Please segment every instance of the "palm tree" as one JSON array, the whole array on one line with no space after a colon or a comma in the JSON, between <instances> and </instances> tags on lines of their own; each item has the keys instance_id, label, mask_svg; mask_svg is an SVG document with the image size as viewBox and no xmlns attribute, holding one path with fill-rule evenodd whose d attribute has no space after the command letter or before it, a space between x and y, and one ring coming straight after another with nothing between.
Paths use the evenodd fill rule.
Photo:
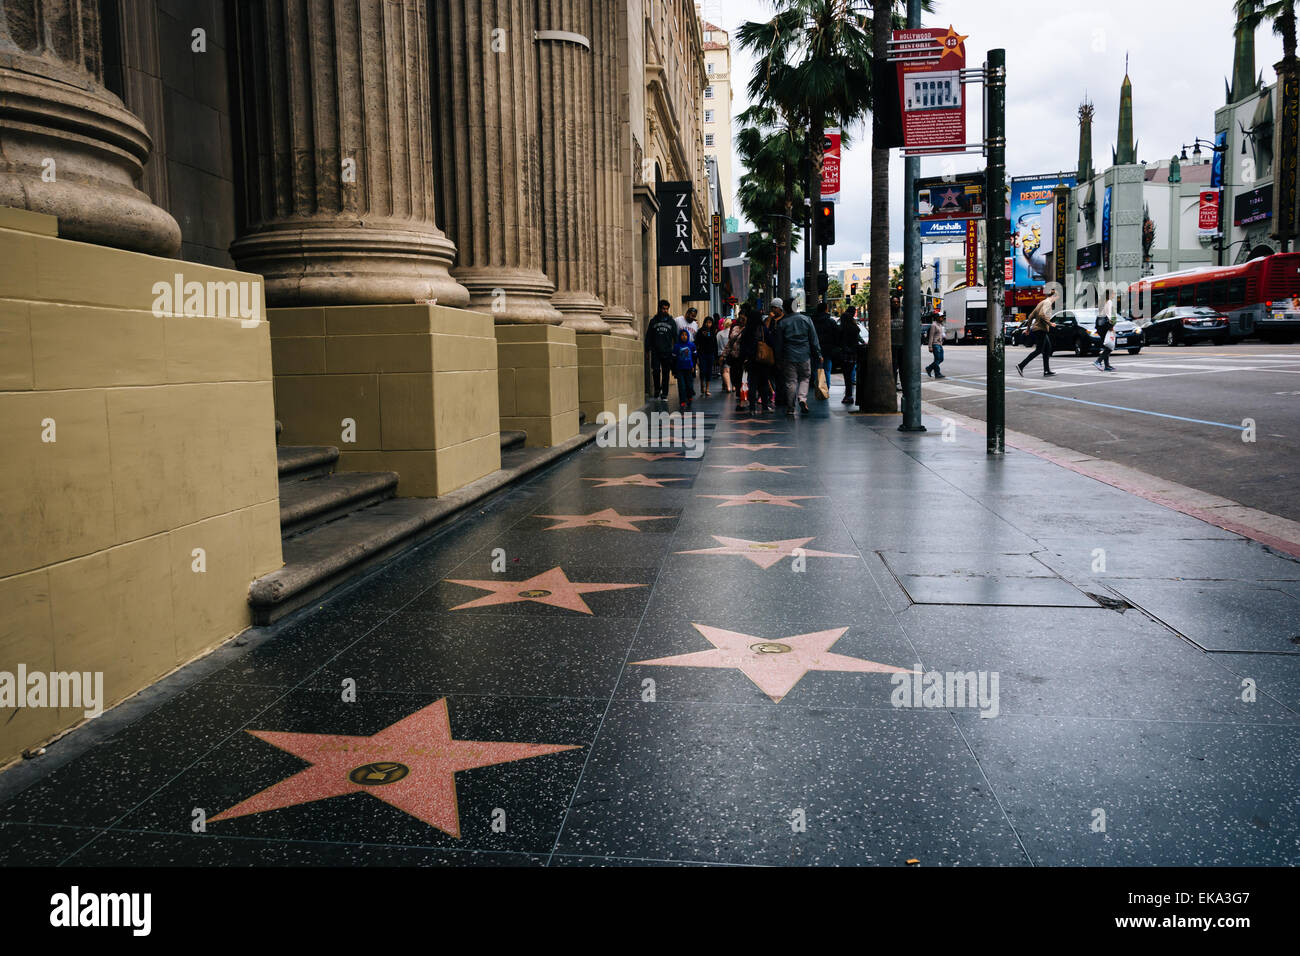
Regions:
<instances>
[{"instance_id":1,"label":"palm tree","mask_svg":"<svg viewBox=\"0 0 1300 956\"><path fill-rule=\"evenodd\" d=\"M741 210L747 219L761 229L768 229L775 238L778 261L778 294L789 302L790 298L790 254L798 243L791 231L797 202L801 206L803 193L794 173L804 148L802 130L790 124L780 110L771 106L756 105L741 113L738 119L742 126L737 136L737 151L747 171L741 178L738 192Z\"/></svg>"},{"instance_id":2,"label":"palm tree","mask_svg":"<svg viewBox=\"0 0 1300 956\"><path fill-rule=\"evenodd\" d=\"M1284 60L1294 60L1296 56L1297 38L1297 22L1294 6L1295 0L1235 0L1234 9L1238 22L1253 30L1264 20L1271 20L1273 24L1273 32L1283 38Z\"/></svg>"}]
</instances>

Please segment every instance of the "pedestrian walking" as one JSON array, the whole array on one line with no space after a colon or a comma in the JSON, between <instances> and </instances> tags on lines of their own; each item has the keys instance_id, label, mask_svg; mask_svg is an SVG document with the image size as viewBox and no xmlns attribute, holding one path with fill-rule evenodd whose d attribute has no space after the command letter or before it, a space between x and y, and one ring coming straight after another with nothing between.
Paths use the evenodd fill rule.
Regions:
<instances>
[{"instance_id":1,"label":"pedestrian walking","mask_svg":"<svg viewBox=\"0 0 1300 956\"><path fill-rule=\"evenodd\" d=\"M680 409L685 411L690 409L694 395L694 378L696 367L696 349L688 330L684 328L679 330L677 342L674 347L673 358L674 373L677 380Z\"/></svg>"},{"instance_id":2,"label":"pedestrian walking","mask_svg":"<svg viewBox=\"0 0 1300 956\"><path fill-rule=\"evenodd\" d=\"M699 327L697 321L698 313L698 309L694 307L689 307L683 315L679 316L674 319L676 325L679 330L683 329L687 330L692 341Z\"/></svg>"},{"instance_id":3,"label":"pedestrian walking","mask_svg":"<svg viewBox=\"0 0 1300 956\"><path fill-rule=\"evenodd\" d=\"M814 380L816 376L816 369L820 369L825 375L828 385L834 369L843 363L843 358L840 346L838 324L830 314L824 300L818 307L812 319L818 340L822 347L822 362L814 367Z\"/></svg>"},{"instance_id":4,"label":"pedestrian walking","mask_svg":"<svg viewBox=\"0 0 1300 956\"><path fill-rule=\"evenodd\" d=\"M775 362L773 347L775 336L760 314L753 312L746 323L741 338L740 353L744 364L748 388L748 410L751 415L764 410L770 411L774 410L768 383ZM771 307L778 309L784 307L781 298L774 298Z\"/></svg>"},{"instance_id":5,"label":"pedestrian walking","mask_svg":"<svg viewBox=\"0 0 1300 956\"><path fill-rule=\"evenodd\" d=\"M778 339L777 347L783 375L786 403L786 416L795 415L794 404L797 399L801 412L808 414L807 396L813 368L822 366L822 350L814 324L810 318L800 312L785 314L774 302L770 313L775 322Z\"/></svg>"},{"instance_id":6,"label":"pedestrian walking","mask_svg":"<svg viewBox=\"0 0 1300 956\"><path fill-rule=\"evenodd\" d=\"M838 335L840 357L838 362L844 381L844 396L841 404L852 405L858 364L857 358L860 337L860 333L856 318L857 311L856 306L849 305L840 316Z\"/></svg>"},{"instance_id":7,"label":"pedestrian walking","mask_svg":"<svg viewBox=\"0 0 1300 956\"><path fill-rule=\"evenodd\" d=\"M1017 373L1023 377L1025 367L1035 358L1041 355L1045 378L1057 374L1050 370L1050 358L1052 350L1050 330L1056 326L1051 320L1054 308L1056 294L1055 290L1051 290L1043 300L1032 311L1026 323L1033 338L1034 349L1026 358L1016 365Z\"/></svg>"},{"instance_id":8,"label":"pedestrian walking","mask_svg":"<svg viewBox=\"0 0 1300 956\"><path fill-rule=\"evenodd\" d=\"M727 356L727 350L735 320L729 320L723 319L717 335L717 360L721 370L722 388L723 395L731 391L731 377L729 363Z\"/></svg>"},{"instance_id":9,"label":"pedestrian walking","mask_svg":"<svg viewBox=\"0 0 1300 956\"><path fill-rule=\"evenodd\" d=\"M746 397L743 392L744 384L744 358L742 354L742 347L744 332L752 318L751 309L747 304L733 323L728 340L726 358L731 378L731 387L736 396L737 403L736 408L738 412L744 410Z\"/></svg>"},{"instance_id":10,"label":"pedestrian walking","mask_svg":"<svg viewBox=\"0 0 1300 956\"><path fill-rule=\"evenodd\" d=\"M715 321L713 317L707 317L699 331L695 335L694 342L701 386L701 395L706 398L711 396L710 384L717 357L718 343L718 335L715 329Z\"/></svg>"},{"instance_id":11,"label":"pedestrian walking","mask_svg":"<svg viewBox=\"0 0 1300 956\"><path fill-rule=\"evenodd\" d=\"M899 297L893 296L890 301L891 354L894 378L897 392L903 391L901 373L905 359L904 324L904 316Z\"/></svg>"},{"instance_id":12,"label":"pedestrian walking","mask_svg":"<svg viewBox=\"0 0 1300 956\"><path fill-rule=\"evenodd\" d=\"M1110 372L1115 370L1110 363L1110 356L1114 350L1116 343L1116 337L1112 320L1103 314L1097 318L1096 331L1101 341L1099 357L1093 363L1097 369Z\"/></svg>"},{"instance_id":13,"label":"pedestrian walking","mask_svg":"<svg viewBox=\"0 0 1300 956\"><path fill-rule=\"evenodd\" d=\"M660 300L657 313L648 323L645 338L645 346L650 358L652 374L653 397L657 400L666 401L668 396L669 381L672 367L673 353L678 331L674 320L670 312L670 303L666 300Z\"/></svg>"},{"instance_id":14,"label":"pedestrian walking","mask_svg":"<svg viewBox=\"0 0 1300 956\"><path fill-rule=\"evenodd\" d=\"M932 362L924 370L934 378L939 379L947 378L941 373L941 367L944 357L944 329L945 315L942 311L933 313L928 336L928 346L934 357Z\"/></svg>"}]
</instances>

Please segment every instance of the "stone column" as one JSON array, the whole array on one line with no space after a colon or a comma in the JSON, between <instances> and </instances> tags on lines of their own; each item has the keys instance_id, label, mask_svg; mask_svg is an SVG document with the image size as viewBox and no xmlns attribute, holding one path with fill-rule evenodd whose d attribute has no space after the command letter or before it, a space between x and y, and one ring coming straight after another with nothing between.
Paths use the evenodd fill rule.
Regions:
<instances>
[{"instance_id":1,"label":"stone column","mask_svg":"<svg viewBox=\"0 0 1300 956\"><path fill-rule=\"evenodd\" d=\"M242 0L236 4L236 84L241 140L241 196L239 235L230 250L240 269L263 274L269 306L404 303L434 300L445 306L467 306L470 295L449 273L456 249L435 224L426 0L353 0L341 4L310 0Z\"/></svg>"},{"instance_id":2,"label":"stone column","mask_svg":"<svg viewBox=\"0 0 1300 956\"><path fill-rule=\"evenodd\" d=\"M625 0L591 0L593 26L592 31L595 102L595 138L597 255L596 259L597 293L606 305L603 317L613 333L635 337L630 307L630 278L625 272L628 211L631 193L630 161L630 132L622 114L624 100L621 80L626 73L626 61L620 54L620 38L626 34L618 21L628 15Z\"/></svg>"},{"instance_id":3,"label":"stone column","mask_svg":"<svg viewBox=\"0 0 1300 956\"><path fill-rule=\"evenodd\" d=\"M439 152L439 219L459 251L454 275L470 292L470 308L491 313L498 324L560 324L565 317L550 304L555 287L545 273L540 235L542 218L539 173L537 61L533 35L533 0L439 0L434 6L435 109Z\"/></svg>"},{"instance_id":4,"label":"stone column","mask_svg":"<svg viewBox=\"0 0 1300 956\"><path fill-rule=\"evenodd\" d=\"M593 214L598 182L593 175L593 156L595 148L591 0L536 0L537 19L536 41L540 93L542 236L546 271L558 288L551 303L566 316L564 326L582 332L608 332L609 325L600 317L606 308L596 293L596 220Z\"/></svg>"},{"instance_id":5,"label":"stone column","mask_svg":"<svg viewBox=\"0 0 1300 956\"><path fill-rule=\"evenodd\" d=\"M5 0L0 6L0 204L58 216L61 237L169 257L180 249L180 231L174 219L136 187L153 144L142 122L103 86L103 66L98 3L71 3L54 0Z\"/></svg>"}]
</instances>

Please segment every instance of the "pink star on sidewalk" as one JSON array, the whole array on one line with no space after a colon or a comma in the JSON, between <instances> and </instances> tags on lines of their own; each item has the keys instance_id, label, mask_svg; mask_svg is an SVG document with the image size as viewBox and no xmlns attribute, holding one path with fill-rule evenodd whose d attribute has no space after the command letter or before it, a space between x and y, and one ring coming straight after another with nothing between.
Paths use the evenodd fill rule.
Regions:
<instances>
[{"instance_id":1,"label":"pink star on sidewalk","mask_svg":"<svg viewBox=\"0 0 1300 956\"><path fill-rule=\"evenodd\" d=\"M757 462L752 462L745 465L712 465L708 467L726 469L728 473L751 472L767 472L783 474L787 474L789 468L803 468L803 465L788 465L784 466L768 465Z\"/></svg>"},{"instance_id":2,"label":"pink star on sidewalk","mask_svg":"<svg viewBox=\"0 0 1300 956\"><path fill-rule=\"evenodd\" d=\"M847 631L847 627L785 637L775 640L695 623L691 625L713 645L714 649L636 662L640 665L652 665L738 669L775 702L782 700L808 671L837 671L867 673L914 673L907 669L833 653L828 650Z\"/></svg>"},{"instance_id":3,"label":"pink star on sidewalk","mask_svg":"<svg viewBox=\"0 0 1300 956\"><path fill-rule=\"evenodd\" d=\"M556 530L585 527L604 527L641 532L634 522L646 520L662 520L672 516L666 515L649 516L645 515L620 515L614 508L607 508L587 515L538 515L538 517L560 520L559 524L554 525L544 530Z\"/></svg>"},{"instance_id":4,"label":"pink star on sidewalk","mask_svg":"<svg viewBox=\"0 0 1300 956\"><path fill-rule=\"evenodd\" d=\"M653 453L647 452L634 452L626 455L614 456L615 459L637 459L652 462L664 459L682 457L682 452Z\"/></svg>"},{"instance_id":5,"label":"pink star on sidewalk","mask_svg":"<svg viewBox=\"0 0 1300 956\"><path fill-rule=\"evenodd\" d=\"M641 474L622 477L590 477L583 480L601 483L592 486L596 488L626 486L650 487L661 488L665 482L675 482L687 480L683 478L665 478L653 479Z\"/></svg>"},{"instance_id":6,"label":"pink star on sidewalk","mask_svg":"<svg viewBox=\"0 0 1300 956\"><path fill-rule=\"evenodd\" d=\"M826 496L798 495L777 495L759 490L755 490L742 495L699 495L698 497L724 500L718 507L730 507L754 504L768 504L785 507L801 508L803 506L794 502L798 500L814 498L821 498Z\"/></svg>"},{"instance_id":7,"label":"pink star on sidewalk","mask_svg":"<svg viewBox=\"0 0 1300 956\"><path fill-rule=\"evenodd\" d=\"M446 697L369 736L356 736L266 731L247 731L254 736L309 763L308 767L211 818L210 823L307 803L351 793L366 793L459 839L460 834L454 773L569 750L580 746L508 742L455 740L451 735Z\"/></svg>"},{"instance_id":8,"label":"pink star on sidewalk","mask_svg":"<svg viewBox=\"0 0 1300 956\"><path fill-rule=\"evenodd\" d=\"M676 552L680 554L711 555L732 555L743 556L764 569L769 569L783 559L793 557L796 550L801 551L802 555L808 557L824 557L855 558L855 555L844 554L805 549L804 545L813 539L812 537L765 542L711 535L722 546L713 548Z\"/></svg>"},{"instance_id":9,"label":"pink star on sidewalk","mask_svg":"<svg viewBox=\"0 0 1300 956\"><path fill-rule=\"evenodd\" d=\"M727 449L743 449L755 451L759 450L776 449L786 449L792 447L773 443L730 443L719 447Z\"/></svg>"},{"instance_id":10,"label":"pink star on sidewalk","mask_svg":"<svg viewBox=\"0 0 1300 956\"><path fill-rule=\"evenodd\" d=\"M457 610L529 601L588 614L593 613L581 596L586 593L642 587L646 585L634 583L579 583L569 581L561 567L558 566L524 581L476 580L462 580L446 579L451 583L486 590L493 593L451 608Z\"/></svg>"}]
</instances>

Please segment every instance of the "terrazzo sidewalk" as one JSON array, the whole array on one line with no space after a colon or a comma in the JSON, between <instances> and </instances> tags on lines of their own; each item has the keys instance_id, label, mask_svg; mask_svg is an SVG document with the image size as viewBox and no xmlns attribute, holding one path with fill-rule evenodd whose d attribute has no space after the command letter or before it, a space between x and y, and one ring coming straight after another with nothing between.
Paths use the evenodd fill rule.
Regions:
<instances>
[{"instance_id":1,"label":"terrazzo sidewalk","mask_svg":"<svg viewBox=\"0 0 1300 956\"><path fill-rule=\"evenodd\" d=\"M1300 564L1235 535L1019 451L990 461L977 434L899 434L896 418L847 415L835 394L810 417L736 416L726 395L695 403L706 416L706 453L590 446L506 492L313 612L231 643L138 702L110 713L0 777L0 861L5 865L587 865L604 863L1026 865L1296 864L1300 855Z\"/></svg>"}]
</instances>

